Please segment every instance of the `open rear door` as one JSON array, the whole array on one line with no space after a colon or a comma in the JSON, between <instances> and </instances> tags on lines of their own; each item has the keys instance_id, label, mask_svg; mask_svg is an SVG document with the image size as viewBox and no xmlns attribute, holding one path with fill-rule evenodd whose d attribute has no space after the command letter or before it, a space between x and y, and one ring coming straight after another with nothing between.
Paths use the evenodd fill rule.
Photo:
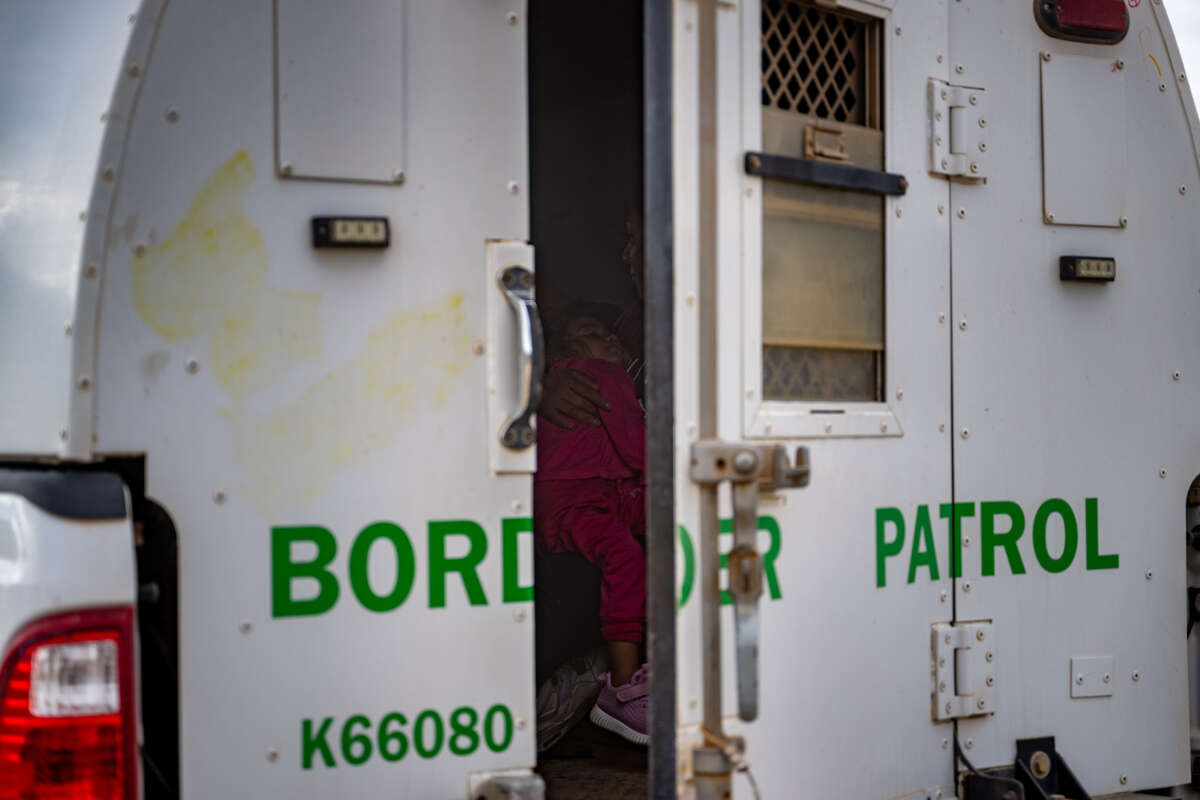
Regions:
<instances>
[{"instance_id":1,"label":"open rear door","mask_svg":"<svg viewBox=\"0 0 1200 800\"><path fill-rule=\"evenodd\" d=\"M951 619L951 571L946 520L950 491L949 187L927 169L926 109L930 81L950 79L946 4L765 0L741 4L715 2L675 5L676 366L681 609L679 627L679 749L692 774L680 781L701 793L723 779L721 749L734 754L745 736L742 758L763 797L892 797L952 795L951 727L931 715L931 625ZM750 782L734 775L735 795L750 797ZM808 488L794 488L806 478L800 446L812 465Z\"/></svg>"}]
</instances>

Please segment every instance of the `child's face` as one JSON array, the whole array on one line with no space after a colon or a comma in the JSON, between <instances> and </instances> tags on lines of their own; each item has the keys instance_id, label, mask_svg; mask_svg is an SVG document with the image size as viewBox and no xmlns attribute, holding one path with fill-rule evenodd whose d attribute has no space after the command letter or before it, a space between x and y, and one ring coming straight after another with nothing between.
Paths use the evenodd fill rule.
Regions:
<instances>
[{"instance_id":1,"label":"child's face","mask_svg":"<svg viewBox=\"0 0 1200 800\"><path fill-rule=\"evenodd\" d=\"M603 322L591 316L581 316L572 320L566 327L566 337L572 348L584 357L600 359L623 366L629 361L629 355L618 339Z\"/></svg>"}]
</instances>

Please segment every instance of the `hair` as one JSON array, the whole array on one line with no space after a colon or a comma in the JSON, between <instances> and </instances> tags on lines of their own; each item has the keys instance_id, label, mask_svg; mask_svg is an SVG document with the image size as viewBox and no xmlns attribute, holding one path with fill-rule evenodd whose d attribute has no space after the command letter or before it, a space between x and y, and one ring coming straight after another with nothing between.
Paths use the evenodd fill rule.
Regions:
<instances>
[{"instance_id":1,"label":"hair","mask_svg":"<svg viewBox=\"0 0 1200 800\"><path fill-rule=\"evenodd\" d=\"M591 317L599 320L611 329L620 314L620 309L608 304L588 301L577 301L558 314L548 316L543 325L547 359L547 364L553 364L568 358L587 356L566 335L569 324L580 317Z\"/></svg>"}]
</instances>

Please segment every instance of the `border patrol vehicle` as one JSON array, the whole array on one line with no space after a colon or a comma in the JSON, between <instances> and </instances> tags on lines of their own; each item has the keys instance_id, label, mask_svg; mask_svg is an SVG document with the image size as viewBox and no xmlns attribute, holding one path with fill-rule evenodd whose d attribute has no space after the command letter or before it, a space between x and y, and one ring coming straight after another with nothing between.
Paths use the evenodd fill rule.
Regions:
<instances>
[{"instance_id":1,"label":"border patrol vehicle","mask_svg":"<svg viewBox=\"0 0 1200 800\"><path fill-rule=\"evenodd\" d=\"M1200 653L1192 627L1200 578L1200 268L1200 118L1162 0L672 0L563 6L510 0L8 1L0 15L0 798L542 797L536 750L532 505L536 414L544 358L535 288L565 266L554 216L633 191L644 228L651 744L648 785L652 797L889 798L1187 797L1200 736ZM609 96L590 90L631 63L631 90ZM617 127L635 143L620 170L605 159L620 149Z\"/></svg>"}]
</instances>

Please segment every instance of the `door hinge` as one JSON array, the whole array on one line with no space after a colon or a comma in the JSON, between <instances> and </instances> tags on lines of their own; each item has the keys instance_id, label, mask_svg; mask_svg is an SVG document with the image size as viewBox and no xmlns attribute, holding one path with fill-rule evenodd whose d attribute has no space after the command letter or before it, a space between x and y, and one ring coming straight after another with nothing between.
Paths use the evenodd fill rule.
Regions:
<instances>
[{"instance_id":1,"label":"door hinge","mask_svg":"<svg viewBox=\"0 0 1200 800\"><path fill-rule=\"evenodd\" d=\"M930 125L930 171L936 174L971 179L985 179L988 174L988 128L991 123L987 113L988 97L985 89L954 85L935 79L929 79L928 86Z\"/></svg>"},{"instance_id":2,"label":"door hinge","mask_svg":"<svg viewBox=\"0 0 1200 800\"><path fill-rule=\"evenodd\" d=\"M992 622L988 621L954 623L935 623L932 627L933 682L932 693L932 709L934 722L939 722L966 717L990 714L995 711L996 664L998 657Z\"/></svg>"}]
</instances>

